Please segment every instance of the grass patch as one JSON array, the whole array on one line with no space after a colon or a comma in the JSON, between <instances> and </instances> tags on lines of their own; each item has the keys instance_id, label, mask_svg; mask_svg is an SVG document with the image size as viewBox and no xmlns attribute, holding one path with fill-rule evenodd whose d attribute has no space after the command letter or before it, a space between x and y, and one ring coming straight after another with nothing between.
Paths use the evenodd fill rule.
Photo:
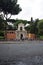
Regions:
<instances>
[{"instance_id":1,"label":"grass patch","mask_svg":"<svg viewBox=\"0 0 43 65\"><path fill-rule=\"evenodd\" d=\"M40 39L43 39L43 36L40 36Z\"/></svg>"},{"instance_id":2,"label":"grass patch","mask_svg":"<svg viewBox=\"0 0 43 65\"><path fill-rule=\"evenodd\" d=\"M0 36L0 40L4 39L4 36Z\"/></svg>"}]
</instances>

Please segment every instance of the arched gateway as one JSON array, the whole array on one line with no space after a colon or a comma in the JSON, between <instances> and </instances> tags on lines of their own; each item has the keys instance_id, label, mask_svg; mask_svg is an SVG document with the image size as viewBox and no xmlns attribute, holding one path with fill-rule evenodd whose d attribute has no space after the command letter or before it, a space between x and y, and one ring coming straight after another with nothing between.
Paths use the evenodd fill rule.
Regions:
<instances>
[{"instance_id":1,"label":"arched gateway","mask_svg":"<svg viewBox=\"0 0 43 65\"><path fill-rule=\"evenodd\" d=\"M16 39L25 39L27 35L27 31L25 30L24 25L23 23L19 23L18 26L18 30L16 30Z\"/></svg>"}]
</instances>

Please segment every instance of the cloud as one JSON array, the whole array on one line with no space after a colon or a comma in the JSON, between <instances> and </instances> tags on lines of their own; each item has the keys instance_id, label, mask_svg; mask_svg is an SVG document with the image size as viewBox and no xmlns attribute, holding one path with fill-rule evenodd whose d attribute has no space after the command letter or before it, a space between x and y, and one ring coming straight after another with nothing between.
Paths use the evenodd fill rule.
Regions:
<instances>
[{"instance_id":1,"label":"cloud","mask_svg":"<svg viewBox=\"0 0 43 65\"><path fill-rule=\"evenodd\" d=\"M33 5L32 8L32 16L35 18L39 18L41 15L41 2L43 1L39 0L36 0Z\"/></svg>"},{"instance_id":2,"label":"cloud","mask_svg":"<svg viewBox=\"0 0 43 65\"><path fill-rule=\"evenodd\" d=\"M24 19L28 20L32 17L34 17L34 19L37 18L43 18L43 0L18 0L18 4L19 2L21 9L22 7L22 11L17 15L12 18L15 18Z\"/></svg>"}]
</instances>

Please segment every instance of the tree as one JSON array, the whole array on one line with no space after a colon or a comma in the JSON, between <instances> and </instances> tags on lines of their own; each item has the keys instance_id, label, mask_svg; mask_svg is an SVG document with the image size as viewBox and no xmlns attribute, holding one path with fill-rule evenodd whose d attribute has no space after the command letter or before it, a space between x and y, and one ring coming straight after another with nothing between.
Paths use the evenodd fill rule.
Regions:
<instances>
[{"instance_id":1,"label":"tree","mask_svg":"<svg viewBox=\"0 0 43 65\"><path fill-rule=\"evenodd\" d=\"M38 33L41 35L43 35L43 19L39 21L37 26L38 28Z\"/></svg>"},{"instance_id":2,"label":"tree","mask_svg":"<svg viewBox=\"0 0 43 65\"><path fill-rule=\"evenodd\" d=\"M24 28L28 31L26 32L34 33L33 28L34 28L34 24L33 19L31 16L31 21L28 21L29 24L31 24Z\"/></svg>"},{"instance_id":3,"label":"tree","mask_svg":"<svg viewBox=\"0 0 43 65\"><path fill-rule=\"evenodd\" d=\"M38 34L38 29L37 24L38 26L39 19L36 19L34 23L34 32L37 36Z\"/></svg>"},{"instance_id":4,"label":"tree","mask_svg":"<svg viewBox=\"0 0 43 65\"><path fill-rule=\"evenodd\" d=\"M19 23L23 23L25 25L27 25L25 24L29 22L26 20L16 19L14 23L14 27L17 28Z\"/></svg>"},{"instance_id":5,"label":"tree","mask_svg":"<svg viewBox=\"0 0 43 65\"><path fill-rule=\"evenodd\" d=\"M19 4L17 4L17 0L0 0L0 15L3 11L2 17L6 19L6 20L10 18L12 16L10 15L15 15L19 13L21 11L21 7L20 9Z\"/></svg>"},{"instance_id":6,"label":"tree","mask_svg":"<svg viewBox=\"0 0 43 65\"><path fill-rule=\"evenodd\" d=\"M25 28L28 34L30 31L30 25L26 27Z\"/></svg>"},{"instance_id":7,"label":"tree","mask_svg":"<svg viewBox=\"0 0 43 65\"><path fill-rule=\"evenodd\" d=\"M34 33L34 26L33 17L31 17L30 26L30 33Z\"/></svg>"},{"instance_id":8,"label":"tree","mask_svg":"<svg viewBox=\"0 0 43 65\"><path fill-rule=\"evenodd\" d=\"M4 21L0 16L0 30L4 30L5 26L5 22L2 21Z\"/></svg>"},{"instance_id":9,"label":"tree","mask_svg":"<svg viewBox=\"0 0 43 65\"><path fill-rule=\"evenodd\" d=\"M32 26L33 22L33 17L31 17L30 25L31 24Z\"/></svg>"},{"instance_id":10,"label":"tree","mask_svg":"<svg viewBox=\"0 0 43 65\"><path fill-rule=\"evenodd\" d=\"M34 22L33 19L31 19L30 28L30 33L33 33L37 35L38 33L38 29L37 25L39 21L39 19L36 19Z\"/></svg>"},{"instance_id":11,"label":"tree","mask_svg":"<svg viewBox=\"0 0 43 65\"><path fill-rule=\"evenodd\" d=\"M19 4L17 4L17 0L0 0L0 16L4 19L6 20L5 23L5 35L7 31L7 29L6 31L7 26L7 19L10 19L12 15L16 15L22 10L19 6Z\"/></svg>"}]
</instances>

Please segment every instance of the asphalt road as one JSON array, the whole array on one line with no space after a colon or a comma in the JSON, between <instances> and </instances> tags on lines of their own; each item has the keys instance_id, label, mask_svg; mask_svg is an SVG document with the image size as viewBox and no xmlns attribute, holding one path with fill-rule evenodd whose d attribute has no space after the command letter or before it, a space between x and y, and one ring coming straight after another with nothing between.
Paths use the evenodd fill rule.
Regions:
<instances>
[{"instance_id":1,"label":"asphalt road","mask_svg":"<svg viewBox=\"0 0 43 65\"><path fill-rule=\"evenodd\" d=\"M17 43L13 44L0 44L0 65L43 65L43 41L29 41L26 43L27 42L22 43L24 42L19 43L15 44Z\"/></svg>"},{"instance_id":2,"label":"asphalt road","mask_svg":"<svg viewBox=\"0 0 43 65\"><path fill-rule=\"evenodd\" d=\"M43 41L27 41L29 42L26 42L22 43L24 42L18 43L17 42L14 44L0 44L0 56L7 56L18 55L22 55L20 56L25 55L23 56L28 55L42 55L43 53ZM17 43L17 44L16 45L16 43Z\"/></svg>"}]
</instances>

